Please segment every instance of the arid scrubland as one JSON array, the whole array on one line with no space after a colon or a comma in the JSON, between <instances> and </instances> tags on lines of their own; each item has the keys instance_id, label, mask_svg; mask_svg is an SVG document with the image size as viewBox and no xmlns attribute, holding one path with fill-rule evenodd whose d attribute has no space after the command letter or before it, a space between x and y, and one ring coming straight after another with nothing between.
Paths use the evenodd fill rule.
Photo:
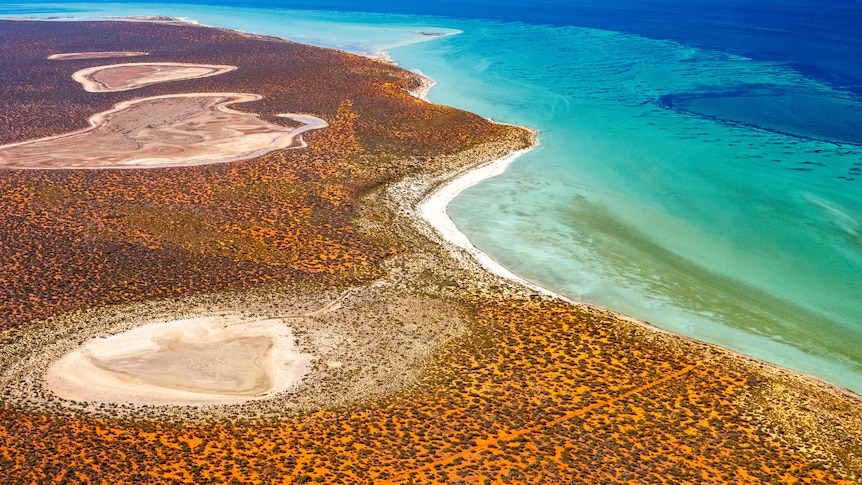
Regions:
<instances>
[{"instance_id":1,"label":"arid scrubland","mask_svg":"<svg viewBox=\"0 0 862 485\"><path fill-rule=\"evenodd\" d=\"M0 145L85 129L87 118L126 99L192 92L249 92L263 99L235 106L273 124L289 124L279 113L307 113L324 119L330 127L303 135L308 146L230 163L190 167L117 170L1 170L0 183L0 482L229 483L851 483L862 478L862 404L859 399L810 379L639 324L606 311L537 294L485 272L465 254L447 246L415 216L417 203L449 174L495 159L532 143L529 131L492 123L469 113L425 103L408 94L422 83L407 71L357 56L216 29L152 23L86 23L1 22L0 51L9 68L0 69ZM61 400L47 389L41 377L53 361L90 339L109 336L155 321L222 315L281 319L293 330L298 348L312 356L309 373L296 387L239 405L159 406ZM132 93L86 93L70 74L106 59L48 60L52 54L94 51L94 38L105 51L148 52L147 62L179 62L238 66L219 76L145 86Z\"/></svg>"}]
</instances>

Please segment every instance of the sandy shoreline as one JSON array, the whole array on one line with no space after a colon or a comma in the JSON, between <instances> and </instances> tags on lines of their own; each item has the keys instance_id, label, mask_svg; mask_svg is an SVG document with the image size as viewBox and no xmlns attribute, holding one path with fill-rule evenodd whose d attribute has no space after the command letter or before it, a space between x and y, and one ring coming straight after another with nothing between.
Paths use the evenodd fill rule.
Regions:
<instances>
[{"instance_id":1,"label":"sandy shoreline","mask_svg":"<svg viewBox=\"0 0 862 485\"><path fill-rule=\"evenodd\" d=\"M486 271L519 287L576 305L582 305L612 314L619 319L648 329L657 333L676 336L718 349L751 365L765 365L779 371L833 390L862 403L862 396L822 378L763 360L723 346L666 330L643 320L609 309L578 301L525 279L510 270L479 249L457 227L446 211L447 206L463 191L488 179L501 174L520 157L540 146L539 133L531 128L489 120L496 123L528 129L532 134L532 145L527 148L515 150L499 158L464 167L438 177L431 189L426 191L415 205L415 209L405 212L426 225L441 238L441 243L454 253L461 250L467 253ZM420 88L410 94L429 103L427 95L436 82L417 69L413 73L420 77L422 84Z\"/></svg>"},{"instance_id":2,"label":"sandy shoreline","mask_svg":"<svg viewBox=\"0 0 862 485\"><path fill-rule=\"evenodd\" d=\"M416 89L410 92L410 94L417 98L430 103L428 98L428 94L433 87L438 83L433 79L427 76L420 70L417 69L412 71L415 74L420 78L420 86Z\"/></svg>"},{"instance_id":3,"label":"sandy shoreline","mask_svg":"<svg viewBox=\"0 0 862 485\"><path fill-rule=\"evenodd\" d=\"M572 303L576 302L558 293L529 281L512 272L473 245L469 238L458 229L446 211L447 206L463 191L488 179L501 174L518 158L541 145L538 132L526 127L520 127L532 131L532 143L530 147L513 151L499 158L443 175L438 185L424 195L415 208L416 217L423 223L428 225L447 244L467 252L486 270L495 275L536 292ZM420 85L415 89L408 91L410 95L429 103L428 94L438 82L418 69L414 69L410 71L419 78ZM365 54L364 56L377 61L397 65L384 50L375 54ZM488 120L500 124L509 124Z\"/></svg>"},{"instance_id":4,"label":"sandy shoreline","mask_svg":"<svg viewBox=\"0 0 862 485\"><path fill-rule=\"evenodd\" d=\"M405 207L407 214L430 228L453 253L462 250L469 254L484 270L519 287L573 304L582 305L612 314L619 319L648 329L654 332L682 337L720 350L750 363L761 364L831 389L841 394L862 402L862 396L819 377L756 358L729 348L663 329L643 320L612 310L577 301L523 278L509 270L472 244L468 237L460 231L446 212L447 205L463 191L488 179L501 174L518 158L540 146L539 133L527 127L489 120L496 123L524 128L533 133L532 147L512 151L501 157L488 161L484 160L473 166L462 167L452 172L435 177L433 187L425 192L413 208ZM429 103L428 93L438 83L418 69L413 69L412 73L419 77L420 86L408 94ZM387 52L383 51L373 55L369 54L364 56L383 62L398 65ZM428 180L418 181L400 181L401 188L394 191L402 191L405 185L423 185ZM396 194L395 199L403 199Z\"/></svg>"},{"instance_id":5,"label":"sandy shoreline","mask_svg":"<svg viewBox=\"0 0 862 485\"><path fill-rule=\"evenodd\" d=\"M489 162L484 160L478 164L435 177L436 186L426 192L415 206L414 217L422 224L427 226L455 251L462 250L468 252L484 270L517 286L574 304L582 304L549 289L523 279L500 264L474 246L464 234L460 232L446 212L447 205L464 190L486 179L503 173L510 164L539 145L538 134L534 132L533 146L512 152ZM658 333L670 334L701 343L739 357L748 362L761 363L783 372L789 373L830 388L858 400L862 400L862 396L817 377L749 356L731 349L665 330L646 322L615 311L585 304L589 307L612 313L618 318L647 328ZM134 22L173 23L201 26L207 25L185 18L159 17L127 17L123 16L106 19ZM420 86L408 93L429 103L427 94L437 82L418 70L411 71L420 78ZM384 50L374 54L341 51L364 56L381 62L397 65ZM226 31L235 32L252 37L259 37L259 34L235 29L221 28ZM304 126L295 130L295 134L315 128ZM451 32L440 36L455 35L461 32ZM299 121L306 122L293 116L279 115L293 118ZM328 46L327 49L340 50ZM20 19L25 20L43 20L39 19Z\"/></svg>"},{"instance_id":6,"label":"sandy shoreline","mask_svg":"<svg viewBox=\"0 0 862 485\"><path fill-rule=\"evenodd\" d=\"M288 163L258 168L259 159L229 170L205 171L205 186L198 170L132 172L130 182L169 188L207 187L211 195L187 203L196 223L228 206L232 211L214 231L192 233L150 209L129 216L118 212L123 242L134 229L152 230L151 240L194 244L192 251L232 240L231 224L268 222L258 208L291 215L294 206L323 216L294 226L273 224L280 253L263 253L261 267L285 274L276 264L296 255L303 268L321 269L323 275L268 282L232 274L233 262L211 268L184 256L151 262L128 250L107 261L154 278L154 289L197 288L171 279L177 273L192 283L213 279L212 293L159 299L146 292L129 293L142 301L112 305L91 297L90 307L23 324L1 335L0 385L4 390L0 410L10 417L3 443L17 470L87 469L96 453L112 459L92 465L127 472L128 480L169 475L183 466L178 453L203 463L202 476L225 483L213 470L260 481L296 478L283 463L313 464L319 481L363 478L390 483L499 479L531 482L559 469L551 480L602 481L584 473L601 469L610 482L625 476L659 481L670 476L680 481L758 479L822 477L862 469L862 417L859 400L826 383L587 304L578 303L516 275L475 246L446 213L448 204L466 189L500 173L539 145L539 134L526 128L484 122L481 117L422 102L434 81L351 56L340 56L345 65L390 74L396 82L378 90L380 76L368 75L368 85L348 83L334 95L384 91L409 113L436 113L474 124L463 131L445 123L416 125L405 140L443 140L421 149L405 143L392 152L367 147L357 158L335 154L322 161L339 171L316 186L317 165L291 162L316 158L281 154ZM280 340L308 357L308 364L289 377L294 384L280 390L273 386L276 372L293 368L286 360L273 368ZM104 197L87 174L72 173L92 197L96 222L130 198L124 193ZM332 252L357 239L372 249L358 253L356 265L333 263ZM374 130L386 130L391 116L374 117L376 108L356 103L356 114ZM241 240L234 248L200 251L201 259L248 254L257 247ZM268 321L285 330L241 332L242 324ZM301 251L317 249L318 225L334 232L318 253L306 257ZM308 197L345 203L350 219ZM359 162L387 172L382 184L378 171L350 171ZM155 199L134 196L133 204L173 198L172 189ZM56 203L34 201L61 215L66 198ZM280 102L266 105L266 120L279 116ZM139 452L110 457L115 444ZM208 318L214 325L198 331L191 321ZM190 260L190 271L162 264ZM68 83L68 71L56 67L56 77ZM87 276L105 264L82 266ZM42 255L58 262L51 244ZM38 195L43 185L23 185ZM324 271L350 278L332 280ZM69 453L53 453L60 442ZM315 103L296 110L311 113ZM181 481L197 479L190 470Z\"/></svg>"},{"instance_id":7,"label":"sandy shoreline","mask_svg":"<svg viewBox=\"0 0 862 485\"><path fill-rule=\"evenodd\" d=\"M475 246L464 233L459 230L446 211L447 205L463 191L488 179L501 174L520 157L539 146L538 132L531 130L533 134L533 145L525 149L515 150L500 158L462 169L443 175L436 185L425 193L415 207L414 218L431 229L453 253L462 250L467 253L486 271L519 287L576 305L581 305L612 314L616 318L639 326L660 334L672 335L721 350L749 366L767 366L777 371L825 387L862 403L862 396L819 377L772 363L723 346L666 330L648 322L616 311L577 301L552 290L529 281L512 272Z\"/></svg>"},{"instance_id":8,"label":"sandy shoreline","mask_svg":"<svg viewBox=\"0 0 862 485\"><path fill-rule=\"evenodd\" d=\"M446 211L448 204L463 191L487 179L501 174L518 158L539 146L538 134L534 132L532 147L515 151L504 157L455 174L428 194L417 206L418 216L442 237L444 241L455 247L466 251L485 269L495 275L537 292L573 303L575 302L562 295L528 281L509 270L472 244L468 237L459 230Z\"/></svg>"}]
</instances>

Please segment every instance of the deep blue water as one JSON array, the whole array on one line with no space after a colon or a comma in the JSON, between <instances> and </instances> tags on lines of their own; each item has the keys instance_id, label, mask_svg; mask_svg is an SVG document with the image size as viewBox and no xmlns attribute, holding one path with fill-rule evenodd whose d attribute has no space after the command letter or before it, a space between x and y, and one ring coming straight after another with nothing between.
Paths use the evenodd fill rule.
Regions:
<instances>
[{"instance_id":1,"label":"deep blue water","mask_svg":"<svg viewBox=\"0 0 862 485\"><path fill-rule=\"evenodd\" d=\"M669 39L684 44L732 53L756 59L788 62L805 74L862 93L862 2L855 0L818 1L810 0L730 0L716 1L694 0L528 0L524 1L488 0L446 0L424 1L384 0L365 1L349 0L204 0L198 1L191 0L182 3L290 9L373 12L430 15L458 18L486 19L537 24L587 27L633 33L655 39Z\"/></svg>"}]
</instances>

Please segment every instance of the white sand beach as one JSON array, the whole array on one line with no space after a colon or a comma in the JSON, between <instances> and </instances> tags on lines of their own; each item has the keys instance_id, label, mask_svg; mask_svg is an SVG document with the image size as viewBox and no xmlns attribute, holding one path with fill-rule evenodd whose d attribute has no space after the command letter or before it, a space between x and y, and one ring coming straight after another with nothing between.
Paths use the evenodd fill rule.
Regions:
<instances>
[{"instance_id":1,"label":"white sand beach","mask_svg":"<svg viewBox=\"0 0 862 485\"><path fill-rule=\"evenodd\" d=\"M538 135L534 133L532 146L526 149L514 151L504 157L454 175L425 197L417 206L417 211L422 220L432 227L446 242L458 248L465 250L489 272L540 293L569 301L569 299L548 289L530 282L515 274L494 260L488 255L475 247L465 234L461 233L447 213L446 208L453 199L464 190L477 184L487 179L503 173L511 163L524 154L539 146Z\"/></svg>"}]
</instances>

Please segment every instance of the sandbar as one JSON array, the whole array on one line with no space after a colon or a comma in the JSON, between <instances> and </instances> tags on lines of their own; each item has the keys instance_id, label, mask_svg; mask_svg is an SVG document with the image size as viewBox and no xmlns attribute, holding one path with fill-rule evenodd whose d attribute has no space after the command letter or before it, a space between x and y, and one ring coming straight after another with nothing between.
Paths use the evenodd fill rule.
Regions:
<instances>
[{"instance_id":1,"label":"sandbar","mask_svg":"<svg viewBox=\"0 0 862 485\"><path fill-rule=\"evenodd\" d=\"M145 98L119 103L111 110L94 115L89 119L90 127L83 130L41 139L0 146L0 168L31 169L54 169L149 168L186 166L237 161L261 156L273 150L305 147L301 133L328 126L324 120L310 115L296 114L279 115L305 124L297 128L290 128L263 121L255 114L240 112L228 108L230 104L260 100L260 95L240 93L193 93Z\"/></svg>"},{"instance_id":2,"label":"sandbar","mask_svg":"<svg viewBox=\"0 0 862 485\"><path fill-rule=\"evenodd\" d=\"M299 382L308 370L310 355L300 353L295 346L292 330L284 324L282 319L250 320L228 315L151 323L110 337L91 340L69 353L49 367L45 376L47 387L59 397L78 402L88 401L156 405L191 405L236 403L268 397Z\"/></svg>"},{"instance_id":3,"label":"sandbar","mask_svg":"<svg viewBox=\"0 0 862 485\"><path fill-rule=\"evenodd\" d=\"M71 77L82 85L86 91L97 93L128 91L159 83L174 81L197 79L219 75L236 70L236 66L222 65L192 64L167 62L154 62L150 63L130 63L91 67L77 71Z\"/></svg>"},{"instance_id":4,"label":"sandbar","mask_svg":"<svg viewBox=\"0 0 862 485\"><path fill-rule=\"evenodd\" d=\"M146 52L130 51L93 51L89 52L62 53L49 55L46 59L53 60L74 60L97 59L123 57L133 57L150 55Z\"/></svg>"}]
</instances>

